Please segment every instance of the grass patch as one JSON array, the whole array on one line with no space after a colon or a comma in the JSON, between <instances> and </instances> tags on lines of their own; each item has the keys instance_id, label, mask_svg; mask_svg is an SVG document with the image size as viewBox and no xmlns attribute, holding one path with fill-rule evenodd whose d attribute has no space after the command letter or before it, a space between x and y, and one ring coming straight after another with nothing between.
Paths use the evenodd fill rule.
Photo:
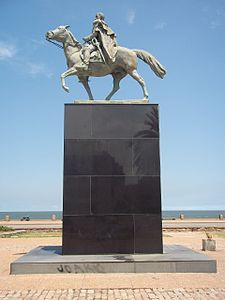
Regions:
<instances>
[{"instance_id":1,"label":"grass patch","mask_svg":"<svg viewBox=\"0 0 225 300\"><path fill-rule=\"evenodd\" d=\"M19 231L15 230L17 231L5 234L4 233L0 235L0 238L41 238L58 237L62 237L62 231L60 230L23 230ZM172 237L171 235L163 233L163 237L169 238ZM9 228L8 226L6 230L3 231L11 231L14 229L7 229ZM219 232L219 234L224 234L223 238L224 236L225 238L225 233ZM6 226L2 226L0 227L4 227Z\"/></svg>"},{"instance_id":2,"label":"grass patch","mask_svg":"<svg viewBox=\"0 0 225 300\"><path fill-rule=\"evenodd\" d=\"M60 237L62 236L62 232L60 231L55 231L57 230L52 231L38 230L25 230L23 231L13 232L8 234L2 235L1 238L43 238L56 237Z\"/></svg>"},{"instance_id":3,"label":"grass patch","mask_svg":"<svg viewBox=\"0 0 225 300\"><path fill-rule=\"evenodd\" d=\"M14 229L10 227L4 226L0 226L0 232L2 232L13 231Z\"/></svg>"},{"instance_id":4,"label":"grass patch","mask_svg":"<svg viewBox=\"0 0 225 300\"><path fill-rule=\"evenodd\" d=\"M172 237L172 236L168 234L164 234L163 232L163 237Z\"/></svg>"},{"instance_id":5,"label":"grass patch","mask_svg":"<svg viewBox=\"0 0 225 300\"><path fill-rule=\"evenodd\" d=\"M217 236L215 237L225 238L225 232L212 232L212 237L214 237Z\"/></svg>"}]
</instances>

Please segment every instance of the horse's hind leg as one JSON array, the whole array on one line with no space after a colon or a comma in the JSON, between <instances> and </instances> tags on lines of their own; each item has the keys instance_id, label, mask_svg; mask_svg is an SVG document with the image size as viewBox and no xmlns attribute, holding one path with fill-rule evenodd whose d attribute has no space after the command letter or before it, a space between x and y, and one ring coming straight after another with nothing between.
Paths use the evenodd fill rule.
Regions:
<instances>
[{"instance_id":1,"label":"horse's hind leg","mask_svg":"<svg viewBox=\"0 0 225 300\"><path fill-rule=\"evenodd\" d=\"M94 100L90 87L88 81L88 77L86 76L84 77L78 77L80 82L82 83L84 87L88 94L89 98L89 100Z\"/></svg>"},{"instance_id":2,"label":"horse's hind leg","mask_svg":"<svg viewBox=\"0 0 225 300\"><path fill-rule=\"evenodd\" d=\"M137 70L132 70L134 71L129 72L129 75L133 77L141 86L143 91L144 96L144 100L148 100L148 93L144 79L138 74Z\"/></svg>"},{"instance_id":3,"label":"horse's hind leg","mask_svg":"<svg viewBox=\"0 0 225 300\"><path fill-rule=\"evenodd\" d=\"M110 100L113 95L118 91L120 87L119 84L122 78L126 76L128 74L124 72L119 72L121 73L112 73L113 79L113 88L112 90L106 98L106 100Z\"/></svg>"}]
</instances>

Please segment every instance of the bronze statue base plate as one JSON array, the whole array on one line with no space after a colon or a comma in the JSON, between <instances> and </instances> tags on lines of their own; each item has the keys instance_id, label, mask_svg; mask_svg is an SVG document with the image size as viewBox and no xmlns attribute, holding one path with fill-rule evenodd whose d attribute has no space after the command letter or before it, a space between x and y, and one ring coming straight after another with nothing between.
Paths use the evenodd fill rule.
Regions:
<instances>
[{"instance_id":1,"label":"bronze statue base plate","mask_svg":"<svg viewBox=\"0 0 225 300\"><path fill-rule=\"evenodd\" d=\"M118 100L74 100L73 104L149 104L149 100Z\"/></svg>"}]
</instances>

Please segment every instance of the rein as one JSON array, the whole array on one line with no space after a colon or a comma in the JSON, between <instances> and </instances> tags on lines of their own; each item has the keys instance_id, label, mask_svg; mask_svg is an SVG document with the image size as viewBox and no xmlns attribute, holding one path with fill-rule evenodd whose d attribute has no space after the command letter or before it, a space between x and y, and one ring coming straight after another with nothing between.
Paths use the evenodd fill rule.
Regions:
<instances>
[{"instance_id":1,"label":"rein","mask_svg":"<svg viewBox=\"0 0 225 300\"><path fill-rule=\"evenodd\" d=\"M63 46L47 38L46 39L47 41L52 43L56 46L62 49L63 49Z\"/></svg>"}]
</instances>

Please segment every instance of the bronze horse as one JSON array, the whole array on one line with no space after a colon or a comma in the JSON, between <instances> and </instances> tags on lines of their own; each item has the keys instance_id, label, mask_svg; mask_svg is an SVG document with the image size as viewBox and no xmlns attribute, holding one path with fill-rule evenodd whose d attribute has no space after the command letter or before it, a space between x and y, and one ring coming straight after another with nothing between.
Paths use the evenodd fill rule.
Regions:
<instances>
[{"instance_id":1,"label":"bronze horse","mask_svg":"<svg viewBox=\"0 0 225 300\"><path fill-rule=\"evenodd\" d=\"M142 88L144 96L144 100L148 100L148 93L144 79L137 73L137 58L139 58L149 65L152 70L158 77L163 78L166 73L165 68L149 53L143 50L128 49L124 47L118 47L114 62L108 64L101 62L90 62L87 70L82 70L82 68L75 68L82 63L80 53L82 46L72 33L68 30L69 26L60 26L55 29L47 32L46 37L47 40L54 40L62 43L67 62L68 70L61 74L61 84L65 91L69 92L69 88L65 85L65 78L74 75L78 76L79 80L83 85L87 92L90 100L93 100L93 96L90 87L88 83L88 79L90 76L99 77L105 76L111 74L113 78L113 88L106 98L106 100L110 100L113 95L119 90L119 86L120 80L129 74L132 77L139 83Z\"/></svg>"}]
</instances>

